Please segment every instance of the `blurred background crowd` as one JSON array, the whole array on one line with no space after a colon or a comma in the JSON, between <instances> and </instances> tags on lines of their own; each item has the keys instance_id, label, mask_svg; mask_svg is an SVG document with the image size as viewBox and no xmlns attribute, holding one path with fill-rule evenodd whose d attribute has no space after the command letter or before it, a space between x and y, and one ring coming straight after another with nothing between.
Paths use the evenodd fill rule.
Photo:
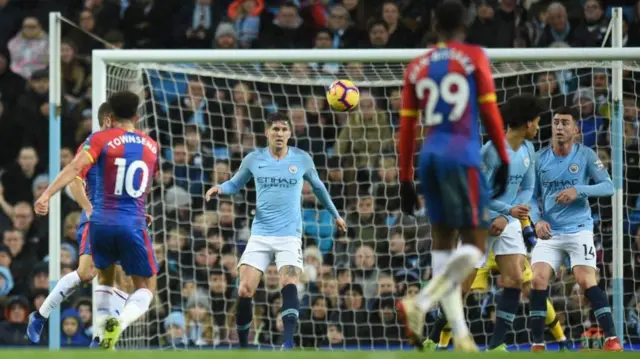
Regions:
<instances>
[{"instance_id":1,"label":"blurred background crowd","mask_svg":"<svg viewBox=\"0 0 640 359\"><path fill-rule=\"evenodd\" d=\"M203 68L201 77L173 71L145 71L142 77L144 97L144 127L163 147L161 168L150 196L149 212L153 217L154 252L160 265L158 292L152 311L125 336L133 346L203 346L235 344L233 304L238 260L249 236L256 201L252 183L238 195L205 203L202 196L208 187L231 178L245 153L265 144L263 119L271 111L287 112L293 123L293 145L310 152L339 210L348 221L349 232L339 236L329 213L320 206L306 184L303 193L305 275L299 289L302 307L298 339L302 347L324 346L393 347L407 343L394 309L398 299L416 294L430 279L430 225L422 211L413 219L400 214L395 147L401 91L396 81L361 88L359 109L346 115L330 111L324 99L324 88L269 81L232 79ZM63 276L77 267L79 207L68 192L62 194L62 234L48 234L48 218L35 216L31 204L47 186L49 102L47 13L58 11L77 26L64 25L61 51L63 104L61 166L70 162L78 146L91 131L91 50L105 48L178 49L261 49L422 48L435 43L432 18L435 0L0 0L0 309L0 345L23 345L28 313L39 306L48 292L48 240L60 238ZM585 0L467 0L470 9L468 42L491 48L598 47L605 41L611 6L625 6L624 46L640 46L640 2ZM516 93L533 92L549 105L542 117L536 148L549 144L552 109L573 105L580 111L580 142L594 148L610 170L611 72L605 67L554 68L522 75L508 74L524 64L495 65L500 102ZM638 65L630 62L624 75L625 204L624 269L625 339L640 343L640 182L638 120ZM552 288L553 302L569 339L577 341L597 325L586 299L564 267ZM357 84L379 75L383 66L360 63L270 63L251 68L264 79L275 73L303 79L350 78ZM278 345L283 328L279 313L281 301L276 267L270 265L257 295L251 342ZM90 286L84 284L63 304L62 345L88 345L92 323ZM600 285L611 294L612 200L603 197L592 203L598 249ZM468 319L477 342L483 345L493 330L496 296L500 296L500 275L494 275L488 292L468 295ZM529 343L526 327L527 301L525 297L508 343ZM109 90L118 90L118 76L127 76L127 69L112 68ZM427 330L436 314L427 314Z\"/></svg>"}]
</instances>

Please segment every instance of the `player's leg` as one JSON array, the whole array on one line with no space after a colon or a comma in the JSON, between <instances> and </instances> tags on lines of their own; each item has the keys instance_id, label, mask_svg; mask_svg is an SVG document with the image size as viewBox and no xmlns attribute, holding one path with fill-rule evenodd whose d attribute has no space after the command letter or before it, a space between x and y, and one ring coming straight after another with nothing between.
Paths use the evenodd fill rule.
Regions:
<instances>
[{"instance_id":1,"label":"player's leg","mask_svg":"<svg viewBox=\"0 0 640 359\"><path fill-rule=\"evenodd\" d=\"M130 293L134 292L134 288L132 279L125 274L120 264L116 264L115 267L115 274L114 272L115 280L114 294L112 297L111 305L111 309L112 313L119 317L122 313L125 305Z\"/></svg>"},{"instance_id":2,"label":"player's leg","mask_svg":"<svg viewBox=\"0 0 640 359\"><path fill-rule=\"evenodd\" d=\"M248 336L252 321L253 311L252 300L264 272L271 261L271 253L267 242L263 237L257 236L251 236L239 262L239 273L238 296L235 306L236 310L235 319L240 348L244 348L248 347Z\"/></svg>"},{"instance_id":3,"label":"player's leg","mask_svg":"<svg viewBox=\"0 0 640 359\"><path fill-rule=\"evenodd\" d=\"M547 313L545 319L545 324L548 330L560 347L560 351L568 350L568 346L567 339L564 333L563 327L557 317L555 309L550 299L547 299ZM522 295L527 298L529 298L531 291L531 282L533 278L533 272L528 260L525 260L525 267L523 271L523 280Z\"/></svg>"},{"instance_id":4,"label":"player's leg","mask_svg":"<svg viewBox=\"0 0 640 359\"><path fill-rule=\"evenodd\" d=\"M564 258L564 251L556 238L548 240L539 240L534 248L532 252L532 260L533 278L531 282L530 305L529 321L531 334L533 343L532 347L532 351L541 351L545 350L544 337L545 320L547 313L547 309L548 289L549 281L553 274L560 266Z\"/></svg>"},{"instance_id":5,"label":"player's leg","mask_svg":"<svg viewBox=\"0 0 640 359\"><path fill-rule=\"evenodd\" d=\"M490 340L489 349L507 350L504 344L504 338L508 329L511 327L519 306L523 282L523 272L525 257L527 251L522 238L522 230L519 221L515 220L510 222L505 228L503 232L493 241L492 247L496 257L496 262L501 274L503 285L503 290L497 304L496 313L496 321L493 334Z\"/></svg>"},{"instance_id":6,"label":"player's leg","mask_svg":"<svg viewBox=\"0 0 640 359\"><path fill-rule=\"evenodd\" d=\"M282 309L281 314L284 326L283 337L283 349L290 349L294 347L294 334L296 329L299 313L298 284L299 284L303 266L303 261L301 245L301 240L293 237L277 238L276 242L272 244L275 251L275 262L278 269L282 300Z\"/></svg>"},{"instance_id":7,"label":"player's leg","mask_svg":"<svg viewBox=\"0 0 640 359\"><path fill-rule=\"evenodd\" d=\"M152 301L156 287L157 264L147 230L144 230L122 226L116 228L115 250L117 254L116 259L120 261L122 268L126 275L130 276L135 290L128 298L119 318L111 314L104 324L104 333L101 343L102 348L114 348L122 332L148 311ZM116 260L112 260L110 265L111 269L109 273L110 278L104 278L107 284L115 285L116 275ZM94 253L98 250L95 239L93 243ZM96 259L96 267L100 269L101 267ZM101 270L100 275L104 274Z\"/></svg>"},{"instance_id":8,"label":"player's leg","mask_svg":"<svg viewBox=\"0 0 640 359\"><path fill-rule=\"evenodd\" d=\"M29 318L29 324L27 328L27 336L30 341L34 343L39 343L41 332L52 310L60 305L65 298L72 294L78 285L82 282L87 282L92 280L95 275L94 265L90 254L89 223L84 223L78 228L77 235L77 239L80 244L80 253L78 269L60 278L53 290L48 295L39 309L31 314Z\"/></svg>"},{"instance_id":9,"label":"player's leg","mask_svg":"<svg viewBox=\"0 0 640 359\"><path fill-rule=\"evenodd\" d=\"M566 240L572 266L572 270L574 277L586 296L590 303L599 325L603 331L606 338L603 350L608 351L622 351L622 347L617 337L613 320L611 309L606 293L597 285L596 274L596 260L595 249L592 232L587 231L583 231L573 234L567 235Z\"/></svg>"}]
</instances>

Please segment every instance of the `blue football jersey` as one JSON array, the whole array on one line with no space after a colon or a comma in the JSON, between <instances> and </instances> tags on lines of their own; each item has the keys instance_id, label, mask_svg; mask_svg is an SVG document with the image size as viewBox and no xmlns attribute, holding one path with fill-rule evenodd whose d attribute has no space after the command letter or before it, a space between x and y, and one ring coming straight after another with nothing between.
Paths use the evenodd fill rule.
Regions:
<instances>
[{"instance_id":1,"label":"blue football jersey","mask_svg":"<svg viewBox=\"0 0 640 359\"><path fill-rule=\"evenodd\" d=\"M525 141L517 150L513 150L507 142L506 146L510 160L509 167L509 179L507 188L504 194L489 203L489 215L491 220L501 215L508 217L509 221L513 219L509 215L510 210L513 206L520 205L529 205L533 194L535 182L535 151L533 146L530 141ZM488 141L482 148L482 163L483 171L489 183L493 183L495 172L502 163L492 142Z\"/></svg>"},{"instance_id":2,"label":"blue football jersey","mask_svg":"<svg viewBox=\"0 0 640 359\"><path fill-rule=\"evenodd\" d=\"M301 198L304 179L310 183L316 196L324 207L329 210L334 218L340 217L331 199L329 194L318 175L311 157L305 152L291 146L284 158L278 160L272 156L268 148L260 148L249 154L244 158L238 172L228 181L219 186L222 195L232 195L238 193L253 176L255 182L257 198L257 207L251 230L253 235L285 237L291 236L300 238L302 234L302 223Z\"/></svg>"},{"instance_id":3,"label":"blue football jersey","mask_svg":"<svg viewBox=\"0 0 640 359\"><path fill-rule=\"evenodd\" d=\"M593 220L588 198L612 196L614 192L613 184L607 171L595 152L589 147L579 144L574 144L568 156L557 156L550 145L538 151L535 164L537 178L532 203L531 217L534 223L541 219L549 223L554 235L573 233L585 230L593 231ZM578 196L576 200L566 204L557 203L555 198L562 191L572 187L576 189Z\"/></svg>"}]
</instances>

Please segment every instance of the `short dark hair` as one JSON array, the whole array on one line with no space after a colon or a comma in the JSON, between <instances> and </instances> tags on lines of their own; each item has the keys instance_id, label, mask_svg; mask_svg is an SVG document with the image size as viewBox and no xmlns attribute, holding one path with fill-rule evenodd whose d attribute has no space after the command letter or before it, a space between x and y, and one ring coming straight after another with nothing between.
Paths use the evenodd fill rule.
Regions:
<instances>
[{"instance_id":1,"label":"short dark hair","mask_svg":"<svg viewBox=\"0 0 640 359\"><path fill-rule=\"evenodd\" d=\"M579 116L578 111L574 108L566 106L561 106L553 111L554 115L554 116L558 114L563 115L570 115L574 121L574 122L578 122Z\"/></svg>"},{"instance_id":2,"label":"short dark hair","mask_svg":"<svg viewBox=\"0 0 640 359\"><path fill-rule=\"evenodd\" d=\"M99 107L98 112L98 118L99 126L101 127L103 126L105 121L105 117L106 117L112 114L113 112L111 105L107 102L103 102Z\"/></svg>"},{"instance_id":3,"label":"short dark hair","mask_svg":"<svg viewBox=\"0 0 640 359\"><path fill-rule=\"evenodd\" d=\"M112 95L108 100L108 102L111 107L116 121L128 121L133 120L137 113L140 100L139 96L130 91L119 91Z\"/></svg>"},{"instance_id":4,"label":"short dark hair","mask_svg":"<svg viewBox=\"0 0 640 359\"><path fill-rule=\"evenodd\" d=\"M369 25L367 29L367 33L370 33L374 27L379 25L384 27L385 29L385 30L389 31L389 26L384 20L380 19L376 19L369 23Z\"/></svg>"},{"instance_id":5,"label":"short dark hair","mask_svg":"<svg viewBox=\"0 0 640 359\"><path fill-rule=\"evenodd\" d=\"M292 129L292 124L289 118L284 114L280 112L274 112L270 114L269 114L266 120L267 128L270 128L274 123L279 122L283 122L287 124L290 129Z\"/></svg>"},{"instance_id":6,"label":"short dark hair","mask_svg":"<svg viewBox=\"0 0 640 359\"><path fill-rule=\"evenodd\" d=\"M285 1L280 5L280 9L287 7L292 8L294 8L297 12L298 10L298 6L292 1Z\"/></svg>"},{"instance_id":7,"label":"short dark hair","mask_svg":"<svg viewBox=\"0 0 640 359\"><path fill-rule=\"evenodd\" d=\"M465 27L465 21L467 17L467 8L458 0L445 0L435 10L435 23L436 32L445 36L452 36L456 31Z\"/></svg>"},{"instance_id":8,"label":"short dark hair","mask_svg":"<svg viewBox=\"0 0 640 359\"><path fill-rule=\"evenodd\" d=\"M509 98L506 104L502 106L502 113L505 124L510 128L516 128L524 125L538 117L545 111L545 106L535 95L529 94L523 94L521 95L517 95Z\"/></svg>"}]
</instances>

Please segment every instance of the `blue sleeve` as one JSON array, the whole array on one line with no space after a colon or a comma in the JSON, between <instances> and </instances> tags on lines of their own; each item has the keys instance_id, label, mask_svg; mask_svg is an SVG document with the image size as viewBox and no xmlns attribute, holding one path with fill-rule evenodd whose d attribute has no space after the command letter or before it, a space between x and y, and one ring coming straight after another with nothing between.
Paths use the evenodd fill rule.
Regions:
<instances>
[{"instance_id":1,"label":"blue sleeve","mask_svg":"<svg viewBox=\"0 0 640 359\"><path fill-rule=\"evenodd\" d=\"M304 179L309 182L312 188L315 195L323 206L324 206L334 218L338 218L340 216L331 198L329 193L319 177L316 169L314 164L310 157L306 154L305 166L306 170L304 175Z\"/></svg>"},{"instance_id":2,"label":"blue sleeve","mask_svg":"<svg viewBox=\"0 0 640 359\"><path fill-rule=\"evenodd\" d=\"M241 163L240 167L234 176L229 180L217 186L220 188L221 194L226 195L233 195L238 193L246 184L251 178L252 174L250 170L252 159L252 152L245 157Z\"/></svg>"},{"instance_id":3,"label":"blue sleeve","mask_svg":"<svg viewBox=\"0 0 640 359\"><path fill-rule=\"evenodd\" d=\"M587 162L586 167L588 176L596 183L592 185L576 185L575 188L579 198L594 197L604 197L613 196L614 192L614 187L610 177L602 162L594 151L590 149L586 149L585 157Z\"/></svg>"},{"instance_id":4,"label":"blue sleeve","mask_svg":"<svg viewBox=\"0 0 640 359\"><path fill-rule=\"evenodd\" d=\"M530 164L526 173L520 184L520 190L514 202L515 204L520 205L525 205L530 203L533 196L535 184L535 153L531 144L527 143L527 148L529 152L530 160Z\"/></svg>"},{"instance_id":5,"label":"blue sleeve","mask_svg":"<svg viewBox=\"0 0 640 359\"><path fill-rule=\"evenodd\" d=\"M538 201L541 195L541 189L539 179L539 167L541 166L539 153L536 153L534 156L535 161L533 166L531 166L534 170L534 174L533 183L534 183L531 200L530 201L530 214L531 220L534 225L541 219L541 215L538 203Z\"/></svg>"},{"instance_id":6,"label":"blue sleeve","mask_svg":"<svg viewBox=\"0 0 640 359\"><path fill-rule=\"evenodd\" d=\"M498 157L497 152L491 142L487 142L483 147L481 152L482 154L482 165L483 171L485 176L488 181L493 181L493 176L494 172L501 163L500 159ZM508 216L511 208L511 205L496 199L490 201L488 206L489 210L497 213L503 215Z\"/></svg>"}]
</instances>

